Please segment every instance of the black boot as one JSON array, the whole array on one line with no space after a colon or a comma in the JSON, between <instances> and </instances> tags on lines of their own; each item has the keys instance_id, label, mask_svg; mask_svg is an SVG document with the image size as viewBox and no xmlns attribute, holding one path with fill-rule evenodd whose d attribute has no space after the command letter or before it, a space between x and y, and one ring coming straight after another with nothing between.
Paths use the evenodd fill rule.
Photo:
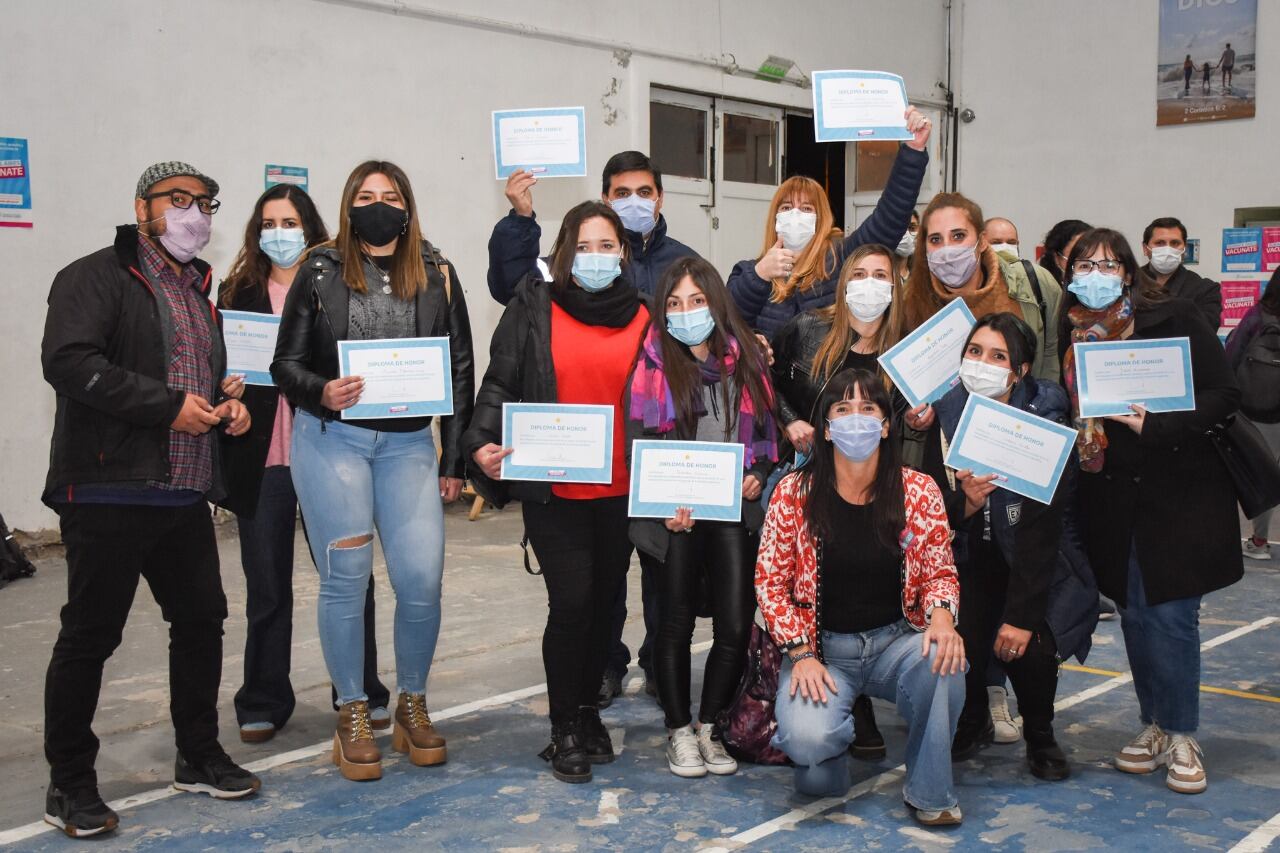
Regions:
<instances>
[{"instance_id":1,"label":"black boot","mask_svg":"<svg viewBox=\"0 0 1280 853\"><path fill-rule=\"evenodd\" d=\"M584 748L581 728L576 719L566 723L552 723L552 743L538 756L551 763L554 777L562 781L572 783L584 783L592 780L591 764Z\"/></svg>"},{"instance_id":2,"label":"black boot","mask_svg":"<svg viewBox=\"0 0 1280 853\"><path fill-rule=\"evenodd\" d=\"M857 758L872 761L883 759L886 755L885 741L877 726L873 708L870 698L864 695L859 695L854 702L852 710L854 730L854 739L849 748L850 754Z\"/></svg>"},{"instance_id":3,"label":"black boot","mask_svg":"<svg viewBox=\"0 0 1280 853\"><path fill-rule=\"evenodd\" d=\"M952 746L952 762L967 760L977 755L980 750L993 743L994 739L994 723L988 711L984 709L984 717L977 721L969 721L962 716L959 722Z\"/></svg>"},{"instance_id":4,"label":"black boot","mask_svg":"<svg viewBox=\"0 0 1280 853\"><path fill-rule=\"evenodd\" d=\"M597 707L583 706L579 710L578 722L581 732L581 742L590 764L602 764L611 762L616 758L609 734L602 722Z\"/></svg>"},{"instance_id":5,"label":"black boot","mask_svg":"<svg viewBox=\"0 0 1280 853\"><path fill-rule=\"evenodd\" d=\"M1038 778L1049 781L1059 781L1067 779L1070 775L1070 766L1064 753L1056 742L1051 723L1042 721L1031 721L1024 718L1024 738L1026 742L1026 756L1031 773Z\"/></svg>"}]
</instances>

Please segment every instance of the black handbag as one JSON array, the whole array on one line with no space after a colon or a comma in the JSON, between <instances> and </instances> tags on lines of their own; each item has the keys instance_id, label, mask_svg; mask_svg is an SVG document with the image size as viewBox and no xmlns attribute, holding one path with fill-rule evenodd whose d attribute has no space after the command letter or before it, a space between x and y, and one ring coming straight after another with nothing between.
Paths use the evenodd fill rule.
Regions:
<instances>
[{"instance_id":1,"label":"black handbag","mask_svg":"<svg viewBox=\"0 0 1280 853\"><path fill-rule=\"evenodd\" d=\"M1240 505L1246 516L1251 519L1280 504L1280 467L1273 452L1256 426L1244 417L1233 415L1223 423L1216 425L1206 432L1224 463L1234 483Z\"/></svg>"}]
</instances>

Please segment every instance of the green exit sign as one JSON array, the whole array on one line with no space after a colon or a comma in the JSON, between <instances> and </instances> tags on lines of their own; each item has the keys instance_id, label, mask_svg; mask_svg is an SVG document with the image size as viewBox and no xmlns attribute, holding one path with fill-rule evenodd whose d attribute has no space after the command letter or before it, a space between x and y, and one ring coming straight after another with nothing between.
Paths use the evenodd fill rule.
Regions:
<instances>
[{"instance_id":1,"label":"green exit sign","mask_svg":"<svg viewBox=\"0 0 1280 853\"><path fill-rule=\"evenodd\" d=\"M794 61L781 57L770 55L760 66L755 75L760 79L779 81L786 77L787 73L795 65Z\"/></svg>"}]
</instances>

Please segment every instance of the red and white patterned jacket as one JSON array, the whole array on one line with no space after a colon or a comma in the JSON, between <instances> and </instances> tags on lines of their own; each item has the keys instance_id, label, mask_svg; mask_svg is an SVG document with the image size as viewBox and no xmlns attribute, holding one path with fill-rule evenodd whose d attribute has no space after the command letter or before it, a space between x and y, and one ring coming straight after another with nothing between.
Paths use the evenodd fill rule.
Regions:
<instances>
[{"instance_id":1,"label":"red and white patterned jacket","mask_svg":"<svg viewBox=\"0 0 1280 853\"><path fill-rule=\"evenodd\" d=\"M816 632L815 605L818 587L817 547L810 534L803 509L804 499L800 492L801 475L795 472L782 479L771 498L761 535L755 578L757 598L769 632L779 645L798 639L813 642ZM941 492L930 476L903 467L906 525L901 538L905 549L902 609L910 624L919 632L927 628L927 612L936 606L946 606L958 620L959 585L950 542L951 536Z\"/></svg>"}]
</instances>

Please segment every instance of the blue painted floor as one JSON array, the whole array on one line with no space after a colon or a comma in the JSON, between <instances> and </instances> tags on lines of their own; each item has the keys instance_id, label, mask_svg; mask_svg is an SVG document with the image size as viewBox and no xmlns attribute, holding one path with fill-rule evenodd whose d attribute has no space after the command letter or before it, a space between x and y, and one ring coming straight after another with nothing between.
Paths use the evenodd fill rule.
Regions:
<instances>
[{"instance_id":1,"label":"blue painted floor","mask_svg":"<svg viewBox=\"0 0 1280 853\"><path fill-rule=\"evenodd\" d=\"M342 780L325 753L264 772L264 791L249 802L223 802L185 794L124 811L118 834L80 843L49 832L11 846L23 850L346 850L361 844L380 849L565 851L574 850L680 850L739 845L730 838L814 801L792 794L790 769L747 766L732 777L679 780L666 770L661 715L651 699L639 694L622 698L604 715L623 753L588 785L555 782L535 754L547 743L544 695L442 721L452 760L440 768L417 768L389 751L382 781L356 784ZM905 730L888 704L876 703L880 724L889 743L889 758L877 764L853 762L855 783L880 777L882 785L747 845L754 850L950 849L1035 850L1228 850L1280 811L1280 704L1257 699L1202 693L1200 738L1211 783L1206 794L1183 796L1166 789L1163 773L1129 777L1110 768L1110 756L1140 729L1132 686L1125 684L1059 712L1056 730L1073 764L1074 777L1063 783L1040 783L1024 771L1022 745L994 746L955 768L965 820L961 827L929 831L915 825L901 802L901 783L891 771L901 763ZM1202 683L1264 696L1280 697L1280 621L1204 652ZM1206 641L1279 612L1280 571L1256 568L1241 584L1208 598L1202 613L1202 638ZM1101 623L1089 667L1118 672L1127 670L1118 622ZM1057 695L1060 701L1107 682L1107 675L1065 670Z\"/></svg>"}]
</instances>

